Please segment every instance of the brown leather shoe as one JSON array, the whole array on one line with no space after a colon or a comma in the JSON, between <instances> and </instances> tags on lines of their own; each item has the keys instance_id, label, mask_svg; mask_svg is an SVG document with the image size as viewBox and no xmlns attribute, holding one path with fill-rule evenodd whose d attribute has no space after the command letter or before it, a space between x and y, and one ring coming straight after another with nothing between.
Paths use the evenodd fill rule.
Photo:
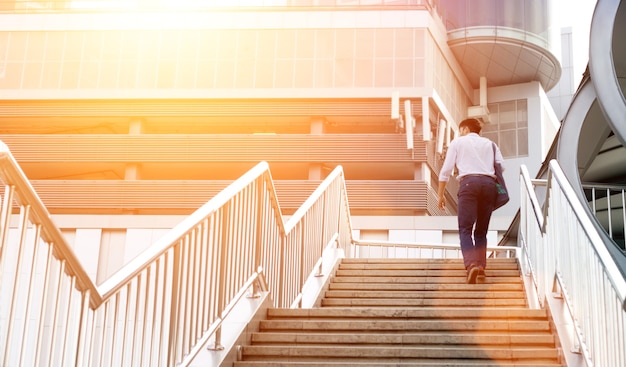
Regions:
<instances>
[{"instance_id":1,"label":"brown leather shoe","mask_svg":"<svg viewBox=\"0 0 626 367\"><path fill-rule=\"evenodd\" d=\"M480 269L479 267L475 265L471 265L469 268L468 272L467 281L468 284L475 284L480 271Z\"/></svg>"}]
</instances>

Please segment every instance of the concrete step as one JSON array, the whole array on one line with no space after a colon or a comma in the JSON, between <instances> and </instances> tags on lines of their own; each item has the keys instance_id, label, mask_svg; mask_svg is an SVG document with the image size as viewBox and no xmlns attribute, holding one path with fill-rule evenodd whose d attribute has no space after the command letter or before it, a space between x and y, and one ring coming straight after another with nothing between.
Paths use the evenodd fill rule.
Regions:
<instances>
[{"instance_id":1,"label":"concrete step","mask_svg":"<svg viewBox=\"0 0 626 367\"><path fill-rule=\"evenodd\" d=\"M548 320L482 320L466 319L444 320L439 319L433 320L378 320L374 319L368 320L322 320L318 319L308 320L264 320L260 322L260 331L340 331L344 332L361 331L383 331L387 332L396 331L410 332L433 331L439 332L444 331L460 332L465 331L477 332L492 331L522 331L549 332L550 326Z\"/></svg>"},{"instance_id":2,"label":"concrete step","mask_svg":"<svg viewBox=\"0 0 626 367\"><path fill-rule=\"evenodd\" d=\"M402 361L382 362L360 361L357 363L354 361L341 362L329 361L309 361L305 362L293 361L240 361L235 363L233 367L285 367L289 366L298 367L345 367L347 366L380 367L414 366L429 367L561 367L561 364L550 362L544 362L530 361L532 362L519 361L507 363L495 361L485 360L470 361L466 360L441 360L437 361L427 360L414 360Z\"/></svg>"},{"instance_id":3,"label":"concrete step","mask_svg":"<svg viewBox=\"0 0 626 367\"><path fill-rule=\"evenodd\" d=\"M356 319L360 318L375 319L442 319L447 320L460 318L465 319L471 318L476 319L506 319L545 320L548 316L547 310L537 309L517 308L513 309L503 308L497 308L486 310L479 308L440 308L436 309L424 308L368 308L346 307L344 308L320 308L302 309L270 308L267 312L267 319L289 319L293 318L300 319L304 318L309 319L332 319L336 318L343 319Z\"/></svg>"},{"instance_id":4,"label":"concrete step","mask_svg":"<svg viewBox=\"0 0 626 367\"><path fill-rule=\"evenodd\" d=\"M524 286L516 259L489 259L485 277L480 277L478 284L466 284L466 272L460 259L343 259L319 302L320 307L309 309L287 309L269 308L265 319L259 322L258 332L250 333L250 343L240 347L241 360L235 363L234 367L325 366L383 366L516 367L524 366L545 367L561 366L555 335L546 311L527 308Z\"/></svg>"},{"instance_id":5,"label":"concrete step","mask_svg":"<svg viewBox=\"0 0 626 367\"><path fill-rule=\"evenodd\" d=\"M266 360L270 358L277 360L283 360L290 361L293 357L303 361L309 361L324 356L325 361L332 362L351 361L355 363L366 361L373 362L407 362L413 360L484 360L512 362L517 361L539 361L546 362L556 360L558 356L555 348L547 347L531 347L513 348L462 346L447 345L418 347L414 346L398 346L394 347L388 346L311 346L295 345L290 347L267 345L259 346L243 346L243 353L248 360Z\"/></svg>"},{"instance_id":6,"label":"concrete step","mask_svg":"<svg viewBox=\"0 0 626 367\"><path fill-rule=\"evenodd\" d=\"M475 332L441 333L428 332L399 334L395 333L324 333L302 332L264 332L252 333L252 341L254 345L269 344L278 344L291 343L299 345L323 345L328 344L339 345L343 344L384 345L390 345L397 344L405 346L418 345L445 345L492 346L505 346L516 345L554 347L555 339L550 333L494 332L473 333Z\"/></svg>"},{"instance_id":7,"label":"concrete step","mask_svg":"<svg viewBox=\"0 0 626 367\"><path fill-rule=\"evenodd\" d=\"M527 303L525 299L484 299L480 298L472 299L452 299L448 298L432 299L356 299L335 298L331 299L325 298L321 302L322 307L345 307L349 306L358 307L450 307L461 307L459 306L469 307L526 307Z\"/></svg>"}]
</instances>

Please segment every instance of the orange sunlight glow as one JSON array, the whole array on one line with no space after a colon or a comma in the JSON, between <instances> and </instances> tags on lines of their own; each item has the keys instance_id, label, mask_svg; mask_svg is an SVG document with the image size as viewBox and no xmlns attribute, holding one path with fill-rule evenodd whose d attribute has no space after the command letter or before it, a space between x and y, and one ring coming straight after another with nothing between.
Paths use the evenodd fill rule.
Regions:
<instances>
[{"instance_id":1,"label":"orange sunlight glow","mask_svg":"<svg viewBox=\"0 0 626 367\"><path fill-rule=\"evenodd\" d=\"M244 6L268 6L285 5L288 0L74 0L72 3L72 8L77 9L118 9L122 10L127 9L158 8L172 9L181 8L223 7Z\"/></svg>"}]
</instances>

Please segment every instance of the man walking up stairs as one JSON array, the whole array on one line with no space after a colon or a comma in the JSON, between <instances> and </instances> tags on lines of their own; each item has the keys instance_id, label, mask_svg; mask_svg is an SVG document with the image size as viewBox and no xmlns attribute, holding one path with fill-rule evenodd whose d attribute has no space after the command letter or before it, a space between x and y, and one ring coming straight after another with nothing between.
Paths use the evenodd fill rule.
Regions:
<instances>
[{"instance_id":1,"label":"man walking up stairs","mask_svg":"<svg viewBox=\"0 0 626 367\"><path fill-rule=\"evenodd\" d=\"M528 308L517 259L505 259L489 259L486 274L478 278L476 284L466 284L466 270L461 259L343 259L326 292L315 309L270 309L265 320L261 321L259 332L253 333L250 345L241 348L241 361L235 362L234 367L266 366L411 366L488 367L493 366L512 367L523 366L546 367L563 366L547 311Z\"/></svg>"}]
</instances>

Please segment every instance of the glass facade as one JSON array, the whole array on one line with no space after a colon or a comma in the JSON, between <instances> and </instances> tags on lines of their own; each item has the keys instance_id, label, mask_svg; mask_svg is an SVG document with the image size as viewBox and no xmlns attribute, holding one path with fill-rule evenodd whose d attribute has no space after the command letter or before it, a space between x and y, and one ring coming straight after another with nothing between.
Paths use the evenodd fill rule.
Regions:
<instances>
[{"instance_id":1,"label":"glass facade","mask_svg":"<svg viewBox=\"0 0 626 367\"><path fill-rule=\"evenodd\" d=\"M16 31L0 33L0 89L144 89L324 88L424 87L426 49L425 29L322 29L170 30Z\"/></svg>"},{"instance_id":2,"label":"glass facade","mask_svg":"<svg viewBox=\"0 0 626 367\"><path fill-rule=\"evenodd\" d=\"M528 142L528 107L526 99L515 100L488 104L490 123L484 126L482 132L482 136L486 137L497 143L504 158L527 157L529 153Z\"/></svg>"},{"instance_id":3,"label":"glass facade","mask_svg":"<svg viewBox=\"0 0 626 367\"><path fill-rule=\"evenodd\" d=\"M467 110L471 103L468 98L452 67L441 50L433 38L428 37L428 53L429 57L426 69L432 71L423 77L428 78L432 77L432 81L426 82L426 86L432 84L433 89L437 93L455 121L459 122L467 116Z\"/></svg>"},{"instance_id":4,"label":"glass facade","mask_svg":"<svg viewBox=\"0 0 626 367\"><path fill-rule=\"evenodd\" d=\"M442 16L447 30L451 31L461 29L491 27L504 30L509 29L520 30L533 35L544 42L541 46L551 50L559 43L560 30L553 18L552 4L553 0L440 0L438 10ZM536 38L528 37L532 41Z\"/></svg>"}]
</instances>

